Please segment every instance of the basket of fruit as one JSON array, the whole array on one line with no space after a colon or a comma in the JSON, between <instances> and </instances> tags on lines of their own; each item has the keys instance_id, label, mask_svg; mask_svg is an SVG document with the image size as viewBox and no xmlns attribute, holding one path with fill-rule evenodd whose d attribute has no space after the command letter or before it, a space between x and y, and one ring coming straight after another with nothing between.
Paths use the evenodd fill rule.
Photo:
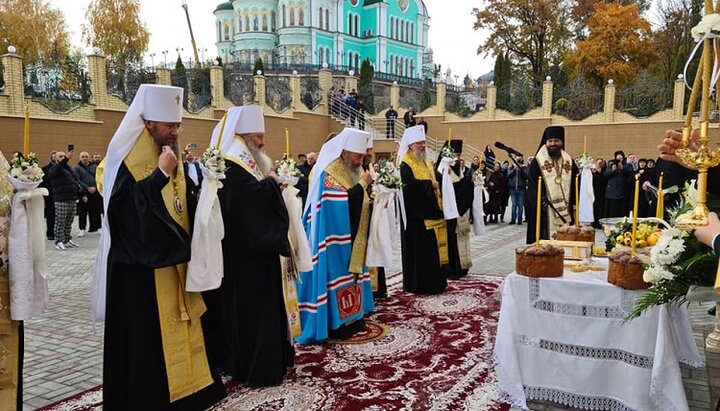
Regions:
<instances>
[{"instance_id":1,"label":"basket of fruit","mask_svg":"<svg viewBox=\"0 0 720 411\"><path fill-rule=\"evenodd\" d=\"M643 254L649 255L651 249L657 242L662 234L662 230L670 227L665 221L655 218L638 219L635 237L636 243L636 252ZM605 247L608 253L613 253L631 249L633 237L632 232L632 218L623 218L610 228L607 237Z\"/></svg>"}]
</instances>

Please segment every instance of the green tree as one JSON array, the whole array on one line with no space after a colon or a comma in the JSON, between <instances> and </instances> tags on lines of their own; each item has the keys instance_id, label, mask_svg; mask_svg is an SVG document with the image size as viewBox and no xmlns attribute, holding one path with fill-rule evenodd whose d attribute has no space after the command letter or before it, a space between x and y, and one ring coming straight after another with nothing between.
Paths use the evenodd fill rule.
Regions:
<instances>
[{"instance_id":1,"label":"green tree","mask_svg":"<svg viewBox=\"0 0 720 411\"><path fill-rule=\"evenodd\" d=\"M360 69L358 85L358 93L359 97L364 103L366 111L373 114L375 113L373 84L374 70L368 58L362 62Z\"/></svg>"},{"instance_id":2,"label":"green tree","mask_svg":"<svg viewBox=\"0 0 720 411\"><path fill-rule=\"evenodd\" d=\"M63 57L67 55L70 49L69 36L62 11L51 7L46 0L1 0L0 5L0 54L4 54L7 47L11 45L16 47L16 53L22 57L25 64L31 64L50 59L51 54L56 53Z\"/></svg>"},{"instance_id":3,"label":"green tree","mask_svg":"<svg viewBox=\"0 0 720 411\"><path fill-rule=\"evenodd\" d=\"M568 51L572 34L568 28L569 19L568 12L569 0L487 0L485 9L474 8L473 13L476 18L474 30L487 30L490 34L482 46L478 48L478 55L482 52L495 54L508 53L520 66L528 66L535 82L541 82L547 73L549 62L557 59Z\"/></svg>"},{"instance_id":4,"label":"green tree","mask_svg":"<svg viewBox=\"0 0 720 411\"><path fill-rule=\"evenodd\" d=\"M255 62L253 70L253 75L256 75L258 72L259 71L263 74L265 73L264 66L263 62L261 58L258 58Z\"/></svg>"},{"instance_id":5,"label":"green tree","mask_svg":"<svg viewBox=\"0 0 720 411\"><path fill-rule=\"evenodd\" d=\"M419 111L422 112L428 108L432 105L432 98L431 94L432 80L433 79L427 78L423 80L421 92L421 97Z\"/></svg>"}]
</instances>

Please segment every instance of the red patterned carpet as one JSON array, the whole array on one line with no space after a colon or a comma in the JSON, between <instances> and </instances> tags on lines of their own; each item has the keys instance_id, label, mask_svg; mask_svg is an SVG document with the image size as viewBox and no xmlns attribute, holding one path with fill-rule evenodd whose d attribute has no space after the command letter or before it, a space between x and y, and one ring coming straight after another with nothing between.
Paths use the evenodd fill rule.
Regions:
<instances>
[{"instance_id":1,"label":"red patterned carpet","mask_svg":"<svg viewBox=\"0 0 720 411\"><path fill-rule=\"evenodd\" d=\"M297 346L296 365L281 386L258 389L250 389L232 382L227 383L228 397L212 409L217 410L401 410L508 410L508 406L499 403L492 363L493 340L497 324L499 302L493 295L503 278L473 274L466 279L451 282L446 292L436 296L419 296L403 293L401 289L401 277L399 273L389 278L390 297L377 303L376 311L369 319L386 328L387 334L364 344L327 344L319 346ZM101 410L101 386L42 409L46 411Z\"/></svg>"}]
</instances>

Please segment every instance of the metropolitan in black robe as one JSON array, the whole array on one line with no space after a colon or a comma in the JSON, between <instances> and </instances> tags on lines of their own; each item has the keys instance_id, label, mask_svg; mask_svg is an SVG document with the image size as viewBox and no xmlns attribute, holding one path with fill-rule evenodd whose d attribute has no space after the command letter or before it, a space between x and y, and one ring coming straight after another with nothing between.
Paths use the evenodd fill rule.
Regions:
<instances>
[{"instance_id":1,"label":"metropolitan in black robe","mask_svg":"<svg viewBox=\"0 0 720 411\"><path fill-rule=\"evenodd\" d=\"M294 349L291 344L283 294L280 255L289 256L288 239L289 217L278 185L273 178L257 179L243 167L227 160L226 178L218 194L224 221L225 235L223 242L224 277L220 289L203 292L208 310L204 318L209 332L205 334L211 356L227 374L249 386L268 386L282 383L286 370L294 364Z\"/></svg>"},{"instance_id":2,"label":"metropolitan in black robe","mask_svg":"<svg viewBox=\"0 0 720 411\"><path fill-rule=\"evenodd\" d=\"M225 396L225 390L217 373L213 373L213 383L194 394L170 403L167 375L162 342L156 292L155 269L185 263L190 260L190 238L187 232L173 220L164 205L161 191L165 185L170 184L169 179L157 168L146 178L136 181L126 166L122 163L117 174L107 212L112 242L108 257L106 322L104 339L103 404L105 410L202 410L211 406ZM192 220L194 200L189 196L184 197ZM210 371L214 368L210 360Z\"/></svg>"},{"instance_id":3,"label":"metropolitan in black robe","mask_svg":"<svg viewBox=\"0 0 720 411\"><path fill-rule=\"evenodd\" d=\"M404 185L402 189L407 220L401 234L403 285L405 291L418 294L438 294L444 291L447 285L446 278L441 269L437 238L434 230L425 228L425 220L441 220L445 218L438 202L438 197L431 180L422 180L416 179L410 166L404 162L400 166L401 179Z\"/></svg>"}]
</instances>

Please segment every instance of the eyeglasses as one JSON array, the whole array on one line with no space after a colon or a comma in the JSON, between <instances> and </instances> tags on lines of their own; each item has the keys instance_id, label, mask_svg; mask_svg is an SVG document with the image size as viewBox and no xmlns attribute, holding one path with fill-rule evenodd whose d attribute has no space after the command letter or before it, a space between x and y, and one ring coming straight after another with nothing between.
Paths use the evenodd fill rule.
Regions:
<instances>
[{"instance_id":1,"label":"eyeglasses","mask_svg":"<svg viewBox=\"0 0 720 411\"><path fill-rule=\"evenodd\" d=\"M168 130L172 131L176 131L179 133L183 131L183 128L181 123L162 123Z\"/></svg>"}]
</instances>

